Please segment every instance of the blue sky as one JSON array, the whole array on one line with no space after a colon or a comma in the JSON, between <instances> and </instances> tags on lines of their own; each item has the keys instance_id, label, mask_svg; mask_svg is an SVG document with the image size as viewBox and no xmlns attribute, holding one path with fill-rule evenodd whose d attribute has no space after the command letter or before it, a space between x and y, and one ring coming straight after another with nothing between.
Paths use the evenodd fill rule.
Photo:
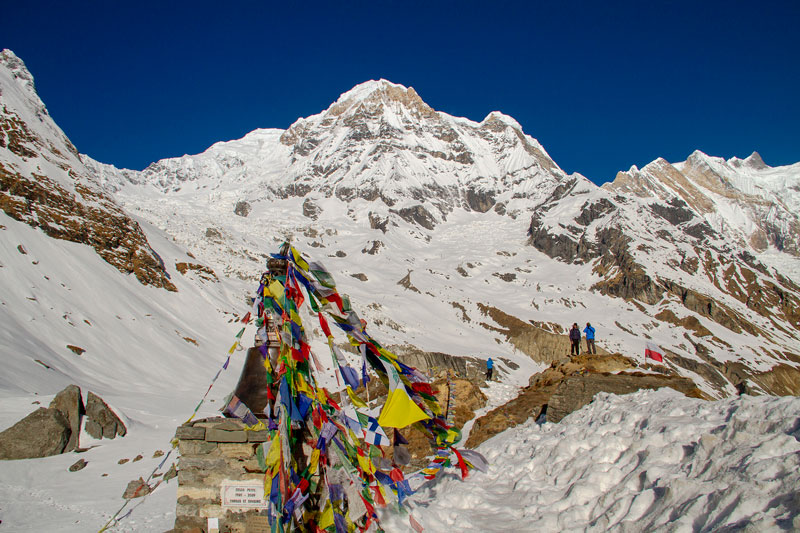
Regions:
<instances>
[{"instance_id":1,"label":"blue sky","mask_svg":"<svg viewBox=\"0 0 800 533\"><path fill-rule=\"evenodd\" d=\"M745 157L756 149L770 166L800 162L800 1L777 2L552 2L391 1L295 2L43 2L34 0L4 4L0 48L10 48L25 61L51 114L80 151L115 166L139 169L158 159L202 152L214 142L238 138L258 127L286 128L297 119L326 109L342 93L364 80L384 78L413 88L436 110L479 121L495 109L518 119L526 133L538 139L563 170L582 173L597 183L612 180L617 171L645 164L658 157L682 162L695 148L719 157Z\"/></svg>"}]
</instances>

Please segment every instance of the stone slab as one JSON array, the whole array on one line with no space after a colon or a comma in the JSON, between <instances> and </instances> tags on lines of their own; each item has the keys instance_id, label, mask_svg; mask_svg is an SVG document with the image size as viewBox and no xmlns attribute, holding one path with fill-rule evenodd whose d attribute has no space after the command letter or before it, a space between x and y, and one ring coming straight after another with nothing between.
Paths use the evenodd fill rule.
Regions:
<instances>
[{"instance_id":1,"label":"stone slab","mask_svg":"<svg viewBox=\"0 0 800 533\"><path fill-rule=\"evenodd\" d=\"M248 442L253 442L257 443L269 441L269 432L265 430L263 431L248 431Z\"/></svg>"},{"instance_id":2,"label":"stone slab","mask_svg":"<svg viewBox=\"0 0 800 533\"><path fill-rule=\"evenodd\" d=\"M205 440L212 442L229 442L240 443L247 442L247 435L245 431L226 431L213 428L208 428L206 432Z\"/></svg>"},{"instance_id":3,"label":"stone slab","mask_svg":"<svg viewBox=\"0 0 800 533\"><path fill-rule=\"evenodd\" d=\"M218 448L217 443L213 442L207 442L204 440L187 440L183 439L179 441L179 449L181 456L192 455L206 455L213 452Z\"/></svg>"},{"instance_id":4,"label":"stone slab","mask_svg":"<svg viewBox=\"0 0 800 533\"><path fill-rule=\"evenodd\" d=\"M206 428L202 427L192 426L179 426L176 431L175 437L181 440L204 440L206 432Z\"/></svg>"}]
</instances>

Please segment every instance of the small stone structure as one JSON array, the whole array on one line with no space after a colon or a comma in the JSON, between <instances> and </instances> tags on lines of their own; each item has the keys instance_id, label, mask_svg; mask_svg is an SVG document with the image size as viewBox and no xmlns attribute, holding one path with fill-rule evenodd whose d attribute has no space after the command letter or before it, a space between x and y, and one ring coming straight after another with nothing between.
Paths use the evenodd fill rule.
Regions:
<instances>
[{"instance_id":1,"label":"small stone structure","mask_svg":"<svg viewBox=\"0 0 800 533\"><path fill-rule=\"evenodd\" d=\"M237 533L269 531L263 493L264 471L260 466L256 455L259 445L268 440L268 431L245 431L243 422L233 419L218 417L203 419L178 427L176 435L181 456L178 465L178 481L175 532L186 531L196 528L206 531L209 518L218 518L220 533Z\"/></svg>"}]
</instances>

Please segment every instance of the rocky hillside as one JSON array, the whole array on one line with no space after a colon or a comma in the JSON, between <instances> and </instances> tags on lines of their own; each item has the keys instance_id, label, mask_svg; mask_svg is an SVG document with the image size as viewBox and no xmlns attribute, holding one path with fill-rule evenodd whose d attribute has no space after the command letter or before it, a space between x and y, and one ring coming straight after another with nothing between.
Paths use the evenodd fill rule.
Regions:
<instances>
[{"instance_id":1,"label":"rocky hillside","mask_svg":"<svg viewBox=\"0 0 800 533\"><path fill-rule=\"evenodd\" d=\"M175 290L158 256L151 248L138 223L125 213L121 208L96 181L93 174L84 166L76 149L51 118L36 92L32 77L21 60L7 49L0 52L0 208L11 217L40 229L49 236L89 245L105 260L123 272L133 274L144 284Z\"/></svg>"},{"instance_id":2,"label":"rocky hillside","mask_svg":"<svg viewBox=\"0 0 800 533\"><path fill-rule=\"evenodd\" d=\"M589 265L601 277L591 287L599 292L650 307L645 311L655 319L687 330L685 336L697 355L709 363L715 359L711 345L734 352L730 344L707 328L711 321L738 335L772 341L774 347L762 349L761 357L779 362L799 363L797 341L800 331L800 291L796 274L797 204L800 187L800 165L774 169L765 165L756 153L744 160L725 161L696 152L686 162L672 165L661 159L643 168L619 174L614 182L599 188L586 188L575 182L555 191L532 218L529 230L529 243L549 256L568 263ZM693 365L675 356L671 361L687 369Z\"/></svg>"}]
</instances>

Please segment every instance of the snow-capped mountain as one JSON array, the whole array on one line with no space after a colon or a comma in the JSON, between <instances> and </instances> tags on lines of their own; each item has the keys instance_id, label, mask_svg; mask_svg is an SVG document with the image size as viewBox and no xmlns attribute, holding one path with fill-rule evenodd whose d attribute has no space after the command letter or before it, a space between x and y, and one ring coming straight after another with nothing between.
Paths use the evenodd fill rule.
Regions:
<instances>
[{"instance_id":1,"label":"snow-capped mountain","mask_svg":"<svg viewBox=\"0 0 800 533\"><path fill-rule=\"evenodd\" d=\"M50 236L92 246L102 258L125 273L132 273L143 283L174 289L158 257L151 248L139 225L129 217L96 181L93 173L84 166L76 149L52 119L35 91L33 78L20 59L7 49L0 52L0 195L0 204L7 215L41 229Z\"/></svg>"},{"instance_id":2,"label":"snow-capped mountain","mask_svg":"<svg viewBox=\"0 0 800 533\"><path fill-rule=\"evenodd\" d=\"M657 162L622 174L601 188L579 174L567 175L514 119L494 111L479 123L430 109L414 90L382 80L364 83L345 93L325 111L298 121L287 130L259 129L241 139L217 143L203 153L158 161L142 172L115 168L79 154L51 118L34 90L32 76L11 51L0 54L0 239L2 283L0 334L5 371L0 377L3 429L70 382L98 392L126 416L132 438L86 451L89 465L79 473L68 472L71 456L1 464L0 499L13 503L1 518L38 529L82 530L99 527L112 514L125 483L155 466L155 457L133 465L117 461L163 448L205 390L240 325L228 323L246 309L245 296L264 268L264 260L287 238L310 259L323 260L377 339L388 345L475 358L494 357L501 381L489 385L490 408L512 399L533 373L566 356L564 326L590 321L597 329L599 348L641 358L647 339L665 347L668 370L692 378L709 397L731 396L743 380L755 392L798 394L800 354L800 262L797 252L798 165L770 168L756 156L726 161L695 152L683 163ZM694 432L678 432L675 411L686 408L688 424L711 417L706 442L715 442L717 425L730 420L729 406L703 408L661 391L619 401L610 417L625 421L643 400L663 405L653 416L618 423L623 440L642 433L645 446L664 446L667 433L685 461L695 461L684 449L696 445ZM136 531L163 531L174 519L174 487L161 487L161 493L141 506L126 525ZM498 465L513 463L517 445L535 433L556 459L577 452L531 422L513 433L496 437ZM605 401L574 416L573 440L592 440L609 420ZM765 449L778 450L793 464L796 427L765 422ZM792 401L742 399L750 416L759 409L791 412ZM209 400L224 398L236 379L236 373L223 374ZM593 482L596 508L606 508L589 460L580 470ZM654 525L673 518L671 510L659 508L648 517ZM443 510L430 528L440 532L453 527ZM639 456L629 452L633 466L624 479L640 479ZM664 482L653 480L654 493L683 471L665 469ZM614 490L622 502L631 487L640 485L620 481ZM321 334L311 344L316 353L328 352ZM618 523L641 518L632 505ZM645 432L655 421L672 430ZM747 477L759 483L762 462ZM215 405L206 403L199 415L215 414ZM739 461L735 447L718 454ZM786 490L768 492L763 507ZM733 418L731 434L746 433ZM714 515L703 523L722 524L725 518ZM523 494L541 494L535 483ZM489 479L501 486L507 475ZM591 458L603 465L602 450ZM586 503L572 499L575 510Z\"/></svg>"},{"instance_id":3,"label":"snow-capped mountain","mask_svg":"<svg viewBox=\"0 0 800 533\"><path fill-rule=\"evenodd\" d=\"M579 174L567 175L513 119L494 111L479 123L432 110L414 90L384 80L367 82L345 93L324 112L298 121L287 130L257 130L240 140L216 144L202 154L160 161L138 174L86 161L126 205L200 253L217 268L244 278L256 276L263 243L290 237L307 248L332 249L347 271L359 270L371 287L363 294L367 302L378 304L378 294L396 294L395 283L413 270L412 283L433 301L456 303L452 311L436 316L456 321L454 327L469 327L458 306L481 315L479 305L489 305L525 322L568 324L577 306L612 309L612 313L581 312L602 325L613 348L636 353L641 342L652 337L669 349L674 370L705 382L717 394L778 364L790 374L798 362L800 331L800 263L797 258L800 164L771 169L757 156L726 161L696 152L685 162L672 165L662 159L618 175L615 181L600 188ZM408 328L415 318L393 312L390 321ZM475 264L493 266L475 273ZM430 348L430 340L416 339Z\"/></svg>"}]
</instances>

